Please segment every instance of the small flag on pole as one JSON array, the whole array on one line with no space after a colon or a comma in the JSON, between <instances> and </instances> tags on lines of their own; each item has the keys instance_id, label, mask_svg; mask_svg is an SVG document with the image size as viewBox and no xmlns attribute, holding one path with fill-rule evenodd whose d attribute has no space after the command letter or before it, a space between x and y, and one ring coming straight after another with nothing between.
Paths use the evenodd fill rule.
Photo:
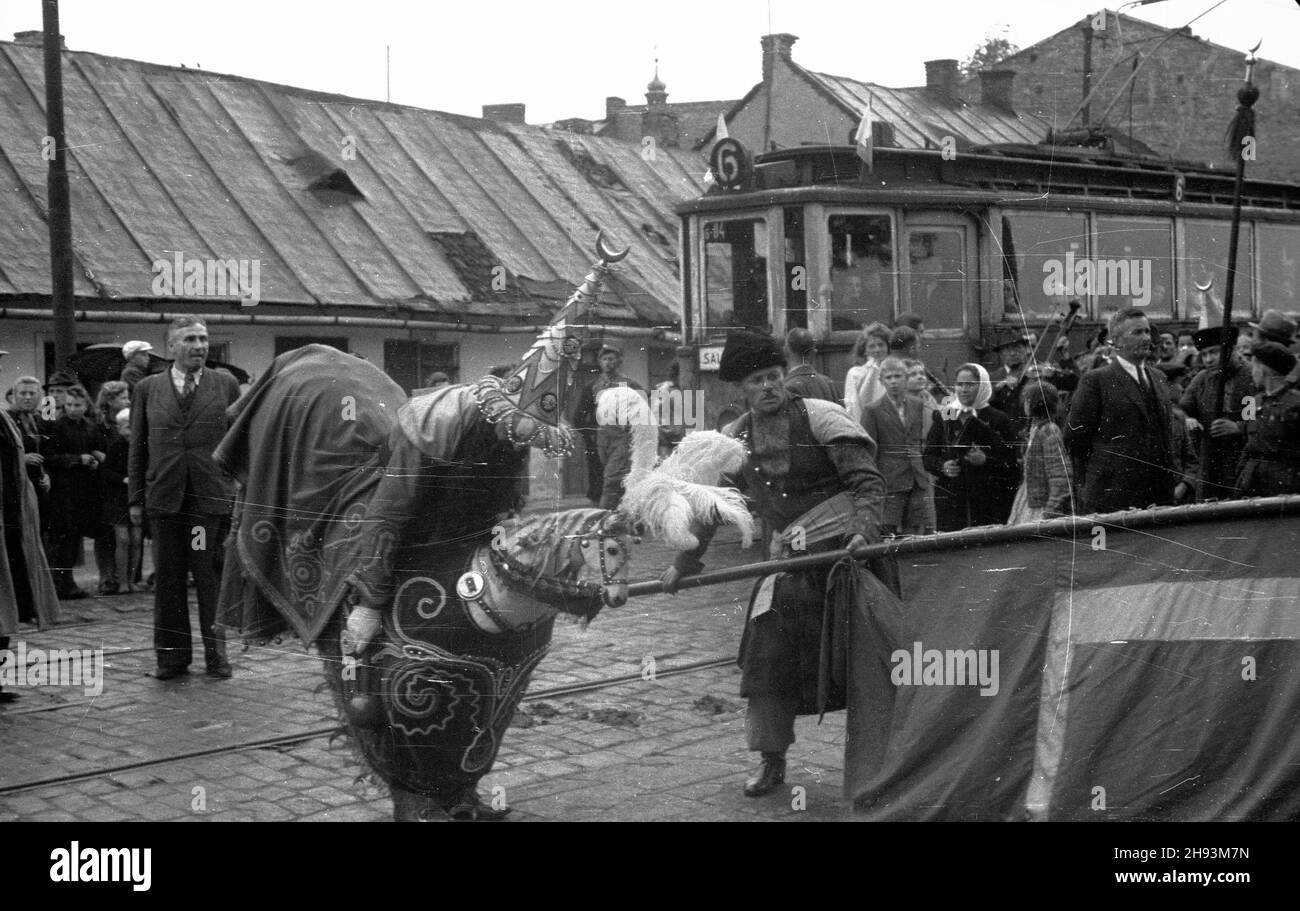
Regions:
<instances>
[{"instance_id":1,"label":"small flag on pole","mask_svg":"<svg viewBox=\"0 0 1300 911\"><path fill-rule=\"evenodd\" d=\"M719 113L715 133L715 141L727 138L729 137L724 113Z\"/></svg>"},{"instance_id":2,"label":"small flag on pole","mask_svg":"<svg viewBox=\"0 0 1300 911\"><path fill-rule=\"evenodd\" d=\"M1198 321L1198 329L1205 329L1218 326L1222 323L1223 317L1222 305L1216 300L1211 285L1203 289L1198 284L1197 289L1200 300L1200 313Z\"/></svg>"},{"instance_id":3,"label":"small flag on pole","mask_svg":"<svg viewBox=\"0 0 1300 911\"><path fill-rule=\"evenodd\" d=\"M868 96L861 120L855 138L856 149L858 156L864 163L866 171L870 173L873 167L872 123L870 101L870 96Z\"/></svg>"}]
</instances>

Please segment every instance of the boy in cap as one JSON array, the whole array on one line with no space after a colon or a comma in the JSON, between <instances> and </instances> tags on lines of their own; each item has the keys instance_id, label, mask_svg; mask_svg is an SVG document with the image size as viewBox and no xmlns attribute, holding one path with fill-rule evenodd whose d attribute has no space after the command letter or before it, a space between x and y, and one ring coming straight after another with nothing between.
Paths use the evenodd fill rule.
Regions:
<instances>
[{"instance_id":1,"label":"boy in cap","mask_svg":"<svg viewBox=\"0 0 1300 911\"><path fill-rule=\"evenodd\" d=\"M1296 369L1297 359L1281 344L1271 341L1256 343L1252 350L1252 374L1261 390L1244 413L1246 442L1237 481L1238 493L1243 496L1273 496L1300 492L1300 392L1286 382L1286 377Z\"/></svg>"},{"instance_id":2,"label":"boy in cap","mask_svg":"<svg viewBox=\"0 0 1300 911\"><path fill-rule=\"evenodd\" d=\"M128 384L129 388L133 393L136 383L148 375L149 353L153 351L153 346L146 341L132 340L123 345L122 353L127 362L121 371L119 379Z\"/></svg>"},{"instance_id":3,"label":"boy in cap","mask_svg":"<svg viewBox=\"0 0 1300 911\"><path fill-rule=\"evenodd\" d=\"M48 428L63 415L68 389L78 384L77 379L68 372L60 370L50 376L45 383L46 394L53 399L53 413L49 412L43 402L41 408L40 415L46 426L43 432L48 432Z\"/></svg>"}]
</instances>

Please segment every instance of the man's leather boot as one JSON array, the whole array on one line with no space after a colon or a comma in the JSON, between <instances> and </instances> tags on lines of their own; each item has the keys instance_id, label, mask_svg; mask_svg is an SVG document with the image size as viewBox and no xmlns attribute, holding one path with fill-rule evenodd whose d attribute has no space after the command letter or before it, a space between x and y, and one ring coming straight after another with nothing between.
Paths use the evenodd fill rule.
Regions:
<instances>
[{"instance_id":1,"label":"man's leather boot","mask_svg":"<svg viewBox=\"0 0 1300 911\"><path fill-rule=\"evenodd\" d=\"M747 780L744 787L744 794L748 797L757 797L765 795L771 792L785 781L786 762L784 753L774 752L762 752L762 763L757 773Z\"/></svg>"}]
</instances>

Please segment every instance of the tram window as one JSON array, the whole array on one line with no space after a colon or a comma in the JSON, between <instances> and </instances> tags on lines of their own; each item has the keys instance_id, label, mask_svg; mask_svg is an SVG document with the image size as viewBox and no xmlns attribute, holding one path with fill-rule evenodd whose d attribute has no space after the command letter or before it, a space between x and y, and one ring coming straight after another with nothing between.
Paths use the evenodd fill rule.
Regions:
<instances>
[{"instance_id":1,"label":"tram window","mask_svg":"<svg viewBox=\"0 0 1300 911\"><path fill-rule=\"evenodd\" d=\"M1092 289L1097 297L1101 315L1135 306L1144 308L1153 317L1173 317L1172 238L1172 221L1168 219L1144 218L1116 218L1097 216L1096 222L1097 247L1092 268L1093 274Z\"/></svg>"},{"instance_id":2,"label":"tram window","mask_svg":"<svg viewBox=\"0 0 1300 911\"><path fill-rule=\"evenodd\" d=\"M828 222L832 295L829 304L831 329L857 331L870 322L877 321L889 324L895 315L893 275L894 271L891 218L887 215L842 214L829 216Z\"/></svg>"},{"instance_id":3,"label":"tram window","mask_svg":"<svg viewBox=\"0 0 1300 911\"><path fill-rule=\"evenodd\" d=\"M789 207L784 209L784 248L786 328L808 328L807 301L807 289L808 275L806 263L804 236L804 217L802 207Z\"/></svg>"},{"instance_id":4,"label":"tram window","mask_svg":"<svg viewBox=\"0 0 1300 911\"><path fill-rule=\"evenodd\" d=\"M1008 213L1003 218L1002 244L1004 291L1004 307L1007 315L1019 313L1028 319L1047 319L1066 309L1070 300L1077 299L1086 305L1087 294L1077 294L1068 275L1062 280L1067 265L1087 257L1087 223L1084 215Z\"/></svg>"},{"instance_id":5,"label":"tram window","mask_svg":"<svg viewBox=\"0 0 1300 911\"><path fill-rule=\"evenodd\" d=\"M1271 224L1256 222L1259 249L1260 289L1259 310L1275 309L1292 314L1300 313L1300 226Z\"/></svg>"},{"instance_id":6,"label":"tram window","mask_svg":"<svg viewBox=\"0 0 1300 911\"><path fill-rule=\"evenodd\" d=\"M907 232L909 257L910 311L921 317L927 328L963 328L965 265L963 234L959 229L912 229Z\"/></svg>"},{"instance_id":7,"label":"tram window","mask_svg":"<svg viewBox=\"0 0 1300 911\"><path fill-rule=\"evenodd\" d=\"M1212 324L1220 324L1226 286L1230 223L1226 221L1189 221L1185 222L1185 256L1187 285L1179 287L1180 315L1187 319L1199 318L1205 303L1205 297L1209 298L1209 317ZM1239 249L1234 297L1234 311L1240 314L1253 312L1252 280L1253 246L1249 223L1243 223L1239 238ZM1213 280L1208 292L1203 293L1195 287Z\"/></svg>"},{"instance_id":8,"label":"tram window","mask_svg":"<svg viewBox=\"0 0 1300 911\"><path fill-rule=\"evenodd\" d=\"M771 325L768 310L769 292L767 278L767 225L762 218L705 222L703 235L705 254L705 328L710 331L742 327L766 329Z\"/></svg>"}]
</instances>

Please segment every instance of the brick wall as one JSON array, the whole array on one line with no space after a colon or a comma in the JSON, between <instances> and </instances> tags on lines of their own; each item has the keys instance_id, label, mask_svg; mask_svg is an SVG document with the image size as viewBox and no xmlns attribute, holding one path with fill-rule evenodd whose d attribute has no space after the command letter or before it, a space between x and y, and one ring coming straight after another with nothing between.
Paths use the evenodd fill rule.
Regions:
<instances>
[{"instance_id":1,"label":"brick wall","mask_svg":"<svg viewBox=\"0 0 1300 911\"><path fill-rule=\"evenodd\" d=\"M1236 107L1236 94L1245 73L1245 54L1213 45L1185 33L1165 42L1139 70L1132 88L1132 134L1163 155L1230 168L1233 164L1223 139ZM1017 71L1013 97L1015 110L1035 113L1061 127L1082 101L1085 19L1075 25L1013 56L1000 65ZM1257 160L1247 164L1248 176L1300 182L1300 71L1262 60L1254 74L1261 96L1257 104ZM1101 85L1091 104L1091 121L1096 124L1131 72L1131 63L1122 63L1102 79L1113 63L1140 47L1152 49L1168 31L1127 17L1120 21L1110 14L1105 28L1094 32L1092 59L1093 85ZM1126 88L1107 118L1106 124L1129 133L1129 92ZM973 80L964 91L979 91Z\"/></svg>"}]
</instances>

